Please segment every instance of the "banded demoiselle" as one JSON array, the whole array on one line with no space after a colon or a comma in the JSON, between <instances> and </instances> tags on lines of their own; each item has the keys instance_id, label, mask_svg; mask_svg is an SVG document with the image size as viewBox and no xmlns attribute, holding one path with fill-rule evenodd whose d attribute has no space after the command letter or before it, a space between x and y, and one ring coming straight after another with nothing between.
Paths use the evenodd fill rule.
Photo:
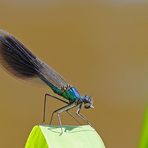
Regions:
<instances>
[{"instance_id":1,"label":"banded demoiselle","mask_svg":"<svg viewBox=\"0 0 148 148\"><path fill-rule=\"evenodd\" d=\"M53 98L63 102L67 104L66 105L60 108L55 110L52 114L50 122L51 125L53 117L53 116L56 112L57 113L59 122L62 130L62 124L60 116L60 112L61 113L65 111L68 113L73 117L69 110L75 107L77 107L76 115L82 119L89 123L86 117L83 116L80 112L81 108L84 106L85 109L93 108L93 100L90 96L84 95L86 96L81 96L80 94L74 86L68 84L60 74L59 74L52 68L38 58L19 41L13 36L7 32L2 30L0 30L0 62L3 67L12 74L17 77L24 79L35 78L35 77L39 78L52 89L54 93L61 97L60 98L52 95L48 93L49 94L45 94L44 101L44 103L43 122L45 122L45 118L46 100L47 96L49 96Z\"/></svg>"}]
</instances>

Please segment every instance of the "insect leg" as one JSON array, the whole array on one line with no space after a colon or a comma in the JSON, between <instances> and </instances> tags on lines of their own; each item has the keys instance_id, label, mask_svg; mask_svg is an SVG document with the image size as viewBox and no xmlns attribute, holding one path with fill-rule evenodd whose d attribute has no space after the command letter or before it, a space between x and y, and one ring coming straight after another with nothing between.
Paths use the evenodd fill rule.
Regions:
<instances>
[{"instance_id":1,"label":"insect leg","mask_svg":"<svg viewBox=\"0 0 148 148\"><path fill-rule=\"evenodd\" d=\"M59 112L60 113L69 109L70 108L72 108L76 106L74 103L71 103L67 105L55 110L56 111L53 111L51 116L50 125L51 125L53 117L56 112Z\"/></svg>"},{"instance_id":2,"label":"insect leg","mask_svg":"<svg viewBox=\"0 0 148 148\"><path fill-rule=\"evenodd\" d=\"M81 124L75 117L71 112L68 111L70 110L66 110L66 112L77 122L80 126Z\"/></svg>"},{"instance_id":3,"label":"insect leg","mask_svg":"<svg viewBox=\"0 0 148 148\"><path fill-rule=\"evenodd\" d=\"M68 102L61 99L57 97L50 94L46 93L44 97L44 107L43 114L43 118L42 122L44 123L45 122L45 118L46 114L45 116L46 112L46 104L47 96L51 96L50 97L58 100L67 104L70 104Z\"/></svg>"},{"instance_id":4,"label":"insect leg","mask_svg":"<svg viewBox=\"0 0 148 148\"><path fill-rule=\"evenodd\" d=\"M90 122L88 120L85 116L80 113L82 107L82 103L81 103L78 108L76 112L76 115L86 122L88 123L86 124L89 124L91 126Z\"/></svg>"},{"instance_id":5,"label":"insect leg","mask_svg":"<svg viewBox=\"0 0 148 148\"><path fill-rule=\"evenodd\" d=\"M59 122L60 124L61 129L61 133L63 133L62 126L61 118L60 117L60 113L61 113L72 108L76 106L76 104L74 103L70 103L72 104L69 104L58 109L53 112L51 117L50 124L52 123L52 120L55 113L57 113Z\"/></svg>"}]
</instances>

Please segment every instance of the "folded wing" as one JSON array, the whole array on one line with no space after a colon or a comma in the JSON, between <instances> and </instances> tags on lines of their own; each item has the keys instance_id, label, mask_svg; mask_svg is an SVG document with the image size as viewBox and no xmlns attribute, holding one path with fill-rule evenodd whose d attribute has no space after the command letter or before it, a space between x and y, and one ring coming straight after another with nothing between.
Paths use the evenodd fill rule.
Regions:
<instances>
[{"instance_id":1,"label":"folded wing","mask_svg":"<svg viewBox=\"0 0 148 148\"><path fill-rule=\"evenodd\" d=\"M2 30L0 30L0 64L10 73L22 79L24 79L35 78L35 77L44 79L44 82L49 83L60 89L67 86L67 82L63 79L61 75L57 73L54 69L49 66L34 55L20 42L18 40L8 33Z\"/></svg>"}]
</instances>

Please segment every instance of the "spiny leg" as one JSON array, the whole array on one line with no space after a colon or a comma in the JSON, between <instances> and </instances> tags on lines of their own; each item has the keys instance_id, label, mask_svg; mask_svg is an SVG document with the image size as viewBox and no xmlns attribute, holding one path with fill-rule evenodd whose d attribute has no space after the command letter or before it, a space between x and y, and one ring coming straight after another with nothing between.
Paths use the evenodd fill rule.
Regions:
<instances>
[{"instance_id":1,"label":"spiny leg","mask_svg":"<svg viewBox=\"0 0 148 148\"><path fill-rule=\"evenodd\" d=\"M51 117L49 125L50 124L51 126L53 118L54 114L60 109L57 109L53 111Z\"/></svg>"},{"instance_id":2,"label":"spiny leg","mask_svg":"<svg viewBox=\"0 0 148 148\"><path fill-rule=\"evenodd\" d=\"M77 106L73 106L70 108L66 110L65 110L77 123L81 125L81 123L69 111L71 109ZM51 125L52 124L53 117L56 112L58 112L61 108L54 111L53 112L51 116L51 119L49 124ZM66 105L69 106L69 105ZM65 107L65 106L64 107ZM63 108L63 107L62 108Z\"/></svg>"},{"instance_id":3,"label":"spiny leg","mask_svg":"<svg viewBox=\"0 0 148 148\"><path fill-rule=\"evenodd\" d=\"M67 105L55 110L56 111L53 111L51 116L50 125L51 125L53 118L54 114L57 112L62 110L63 109L65 110L63 111L70 109L68 108L72 108L76 106L74 103L71 103Z\"/></svg>"},{"instance_id":4,"label":"spiny leg","mask_svg":"<svg viewBox=\"0 0 148 148\"><path fill-rule=\"evenodd\" d=\"M90 124L88 125L93 126L91 124L85 116L80 113L76 113L80 118L87 122L87 124Z\"/></svg>"},{"instance_id":5,"label":"spiny leg","mask_svg":"<svg viewBox=\"0 0 148 148\"><path fill-rule=\"evenodd\" d=\"M66 110L66 111L76 122L80 125L82 124L73 116L75 115L71 115L73 114L68 111L70 110Z\"/></svg>"},{"instance_id":6,"label":"spiny leg","mask_svg":"<svg viewBox=\"0 0 148 148\"><path fill-rule=\"evenodd\" d=\"M57 113L59 122L60 124L61 131L60 136L63 132L61 119L60 114L60 113Z\"/></svg>"},{"instance_id":7,"label":"spiny leg","mask_svg":"<svg viewBox=\"0 0 148 148\"><path fill-rule=\"evenodd\" d=\"M46 93L44 97L44 105L43 118L42 122L44 123L45 122L45 118L46 114L45 116L46 112L46 104L47 96L51 96L50 97L65 103L68 104L70 104L68 102L61 99L57 97L50 94Z\"/></svg>"},{"instance_id":8,"label":"spiny leg","mask_svg":"<svg viewBox=\"0 0 148 148\"><path fill-rule=\"evenodd\" d=\"M60 123L61 131L61 135L63 133L62 126L61 118L60 117L60 113L61 113L72 108L76 106L76 104L74 103L70 103L72 104L69 104L58 109L53 112L51 117L50 124L52 123L52 119L55 113L57 113L59 122Z\"/></svg>"},{"instance_id":9,"label":"spiny leg","mask_svg":"<svg viewBox=\"0 0 148 148\"><path fill-rule=\"evenodd\" d=\"M86 124L89 124L91 126L90 122L88 120L85 116L80 113L82 107L82 103L81 103L78 108L76 112L76 115L86 122L88 123Z\"/></svg>"},{"instance_id":10,"label":"spiny leg","mask_svg":"<svg viewBox=\"0 0 148 148\"><path fill-rule=\"evenodd\" d=\"M77 105L72 107L72 108L66 110L67 113L80 125L82 124L73 116L75 115L73 115L68 111L75 107L79 105L77 103Z\"/></svg>"}]
</instances>

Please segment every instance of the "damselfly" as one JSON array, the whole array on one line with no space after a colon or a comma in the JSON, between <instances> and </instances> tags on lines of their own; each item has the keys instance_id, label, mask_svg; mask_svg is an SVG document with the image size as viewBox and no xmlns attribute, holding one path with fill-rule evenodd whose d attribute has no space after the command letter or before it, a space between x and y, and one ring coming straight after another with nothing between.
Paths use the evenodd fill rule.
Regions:
<instances>
[{"instance_id":1,"label":"damselfly","mask_svg":"<svg viewBox=\"0 0 148 148\"><path fill-rule=\"evenodd\" d=\"M44 103L43 122L45 122L46 99L48 95L49 96L60 101L65 103L66 105L60 108L55 110L52 114L50 122L51 125L53 117L53 116L56 112L57 113L59 122L62 130L62 124L60 116L60 112L61 113L65 111L70 114L73 118L74 116L68 111L71 109L75 107L77 107L76 115L82 119L89 123L86 117L83 116L80 112L81 108L84 106L85 109L93 108L93 101L91 97L86 95L85 96L81 96L75 87L70 85L64 80L62 76L55 71L55 70L39 59L39 58L32 54L32 52L28 50L25 46L10 34L2 30L0 30L0 62L3 67L12 74L18 77L23 79L27 79L36 77L40 79L45 83L52 89L54 93L60 96L61 98L54 96L50 94L45 94L44 101Z\"/></svg>"}]
</instances>

